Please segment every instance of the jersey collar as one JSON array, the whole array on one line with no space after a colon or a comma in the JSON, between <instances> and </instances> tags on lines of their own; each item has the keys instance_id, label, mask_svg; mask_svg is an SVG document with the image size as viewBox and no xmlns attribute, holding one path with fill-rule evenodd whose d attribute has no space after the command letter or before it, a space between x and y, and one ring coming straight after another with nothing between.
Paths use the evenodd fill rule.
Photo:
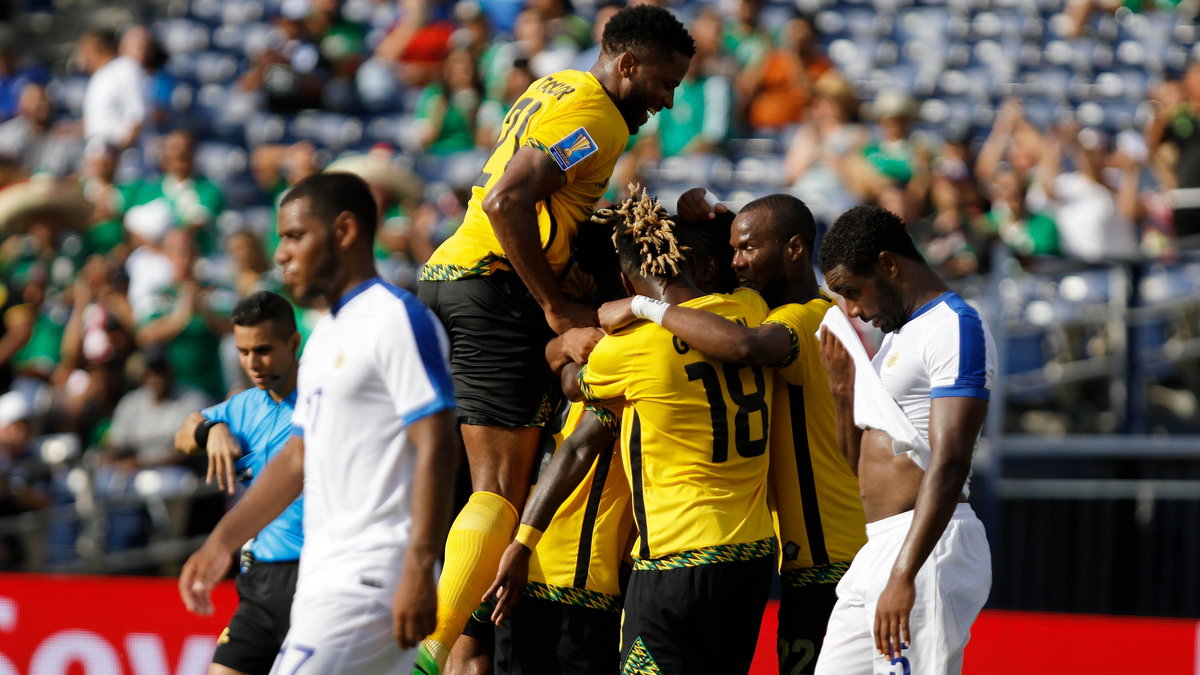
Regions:
<instances>
[{"instance_id":1,"label":"jersey collar","mask_svg":"<svg viewBox=\"0 0 1200 675\"><path fill-rule=\"evenodd\" d=\"M938 304L946 300L952 293L952 291L946 291L924 305L917 309L914 313L909 316L908 321L911 321L925 313Z\"/></svg>"},{"instance_id":2,"label":"jersey collar","mask_svg":"<svg viewBox=\"0 0 1200 675\"><path fill-rule=\"evenodd\" d=\"M335 315L347 304L357 296L371 287L377 284L381 284L382 280L378 276L374 276L354 286L345 292L333 305L330 312Z\"/></svg>"}]
</instances>

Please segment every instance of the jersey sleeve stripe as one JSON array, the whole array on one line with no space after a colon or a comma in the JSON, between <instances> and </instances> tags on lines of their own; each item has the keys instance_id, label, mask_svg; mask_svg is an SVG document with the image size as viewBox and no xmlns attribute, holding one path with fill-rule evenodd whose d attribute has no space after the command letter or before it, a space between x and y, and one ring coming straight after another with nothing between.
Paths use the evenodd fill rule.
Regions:
<instances>
[{"instance_id":1,"label":"jersey sleeve stripe","mask_svg":"<svg viewBox=\"0 0 1200 675\"><path fill-rule=\"evenodd\" d=\"M959 389L969 388L987 390L987 355L983 324L977 312L958 296L954 296L947 302L957 315L959 331L959 372L952 388ZM939 387L940 391L949 387Z\"/></svg>"}]
</instances>

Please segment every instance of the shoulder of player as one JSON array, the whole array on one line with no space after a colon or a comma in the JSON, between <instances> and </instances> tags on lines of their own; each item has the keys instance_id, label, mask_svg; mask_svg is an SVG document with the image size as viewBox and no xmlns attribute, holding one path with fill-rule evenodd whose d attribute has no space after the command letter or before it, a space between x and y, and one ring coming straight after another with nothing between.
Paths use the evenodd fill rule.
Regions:
<instances>
[{"instance_id":1,"label":"shoulder of player","mask_svg":"<svg viewBox=\"0 0 1200 675\"><path fill-rule=\"evenodd\" d=\"M811 329L814 334L828 310L835 304L824 295L804 303L787 303L771 308L763 323L781 323L797 328Z\"/></svg>"},{"instance_id":2,"label":"shoulder of player","mask_svg":"<svg viewBox=\"0 0 1200 675\"><path fill-rule=\"evenodd\" d=\"M747 288L739 288L730 293L710 293L679 304L682 306L714 313L735 321L742 320L746 325L757 326L769 312L769 307L765 301L758 292Z\"/></svg>"},{"instance_id":3,"label":"shoulder of player","mask_svg":"<svg viewBox=\"0 0 1200 675\"><path fill-rule=\"evenodd\" d=\"M991 340L990 332L986 322L979 311L955 293L947 293L938 303L909 323L920 322L913 326L918 329L909 333L912 338L921 342L926 353L931 355L943 349L950 348L958 350L966 349L973 345L983 345Z\"/></svg>"}]
</instances>

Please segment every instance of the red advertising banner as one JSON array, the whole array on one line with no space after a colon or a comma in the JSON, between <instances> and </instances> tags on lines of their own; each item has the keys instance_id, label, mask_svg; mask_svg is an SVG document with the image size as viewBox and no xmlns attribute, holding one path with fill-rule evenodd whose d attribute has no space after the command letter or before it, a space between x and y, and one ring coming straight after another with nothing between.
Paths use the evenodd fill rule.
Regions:
<instances>
[{"instance_id":1,"label":"red advertising banner","mask_svg":"<svg viewBox=\"0 0 1200 675\"><path fill-rule=\"evenodd\" d=\"M173 579L0 574L0 675L204 675L208 669L216 639L236 607L236 592L231 582L221 584L214 595L214 615L205 618L186 612Z\"/></svg>"},{"instance_id":2,"label":"red advertising banner","mask_svg":"<svg viewBox=\"0 0 1200 675\"><path fill-rule=\"evenodd\" d=\"M233 583L223 583L214 594L215 615L201 618L185 611L173 579L0 574L0 675L205 675L216 639L237 605ZM1200 675L1200 621L1190 620L988 611L975 624L965 660L965 675L1057 675L1063 673L1103 673L1171 675ZM776 604L771 602L764 617L753 675L777 673L774 646Z\"/></svg>"}]
</instances>

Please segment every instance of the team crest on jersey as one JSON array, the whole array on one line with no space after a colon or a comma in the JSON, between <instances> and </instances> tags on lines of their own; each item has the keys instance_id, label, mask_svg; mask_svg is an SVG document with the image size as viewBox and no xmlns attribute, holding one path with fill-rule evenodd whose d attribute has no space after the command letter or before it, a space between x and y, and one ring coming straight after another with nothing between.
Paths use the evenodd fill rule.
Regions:
<instances>
[{"instance_id":1,"label":"team crest on jersey","mask_svg":"<svg viewBox=\"0 0 1200 675\"><path fill-rule=\"evenodd\" d=\"M893 351L887 358L885 361L885 368L893 368L898 361L900 357L900 353L897 351Z\"/></svg>"},{"instance_id":2,"label":"team crest on jersey","mask_svg":"<svg viewBox=\"0 0 1200 675\"><path fill-rule=\"evenodd\" d=\"M340 352L335 359L334 364L334 368L336 369L341 367L345 361L345 352Z\"/></svg>"},{"instance_id":3,"label":"team crest on jersey","mask_svg":"<svg viewBox=\"0 0 1200 675\"><path fill-rule=\"evenodd\" d=\"M594 153L598 150L598 146L584 127L580 127L549 148L549 152L562 171L566 171Z\"/></svg>"}]
</instances>

